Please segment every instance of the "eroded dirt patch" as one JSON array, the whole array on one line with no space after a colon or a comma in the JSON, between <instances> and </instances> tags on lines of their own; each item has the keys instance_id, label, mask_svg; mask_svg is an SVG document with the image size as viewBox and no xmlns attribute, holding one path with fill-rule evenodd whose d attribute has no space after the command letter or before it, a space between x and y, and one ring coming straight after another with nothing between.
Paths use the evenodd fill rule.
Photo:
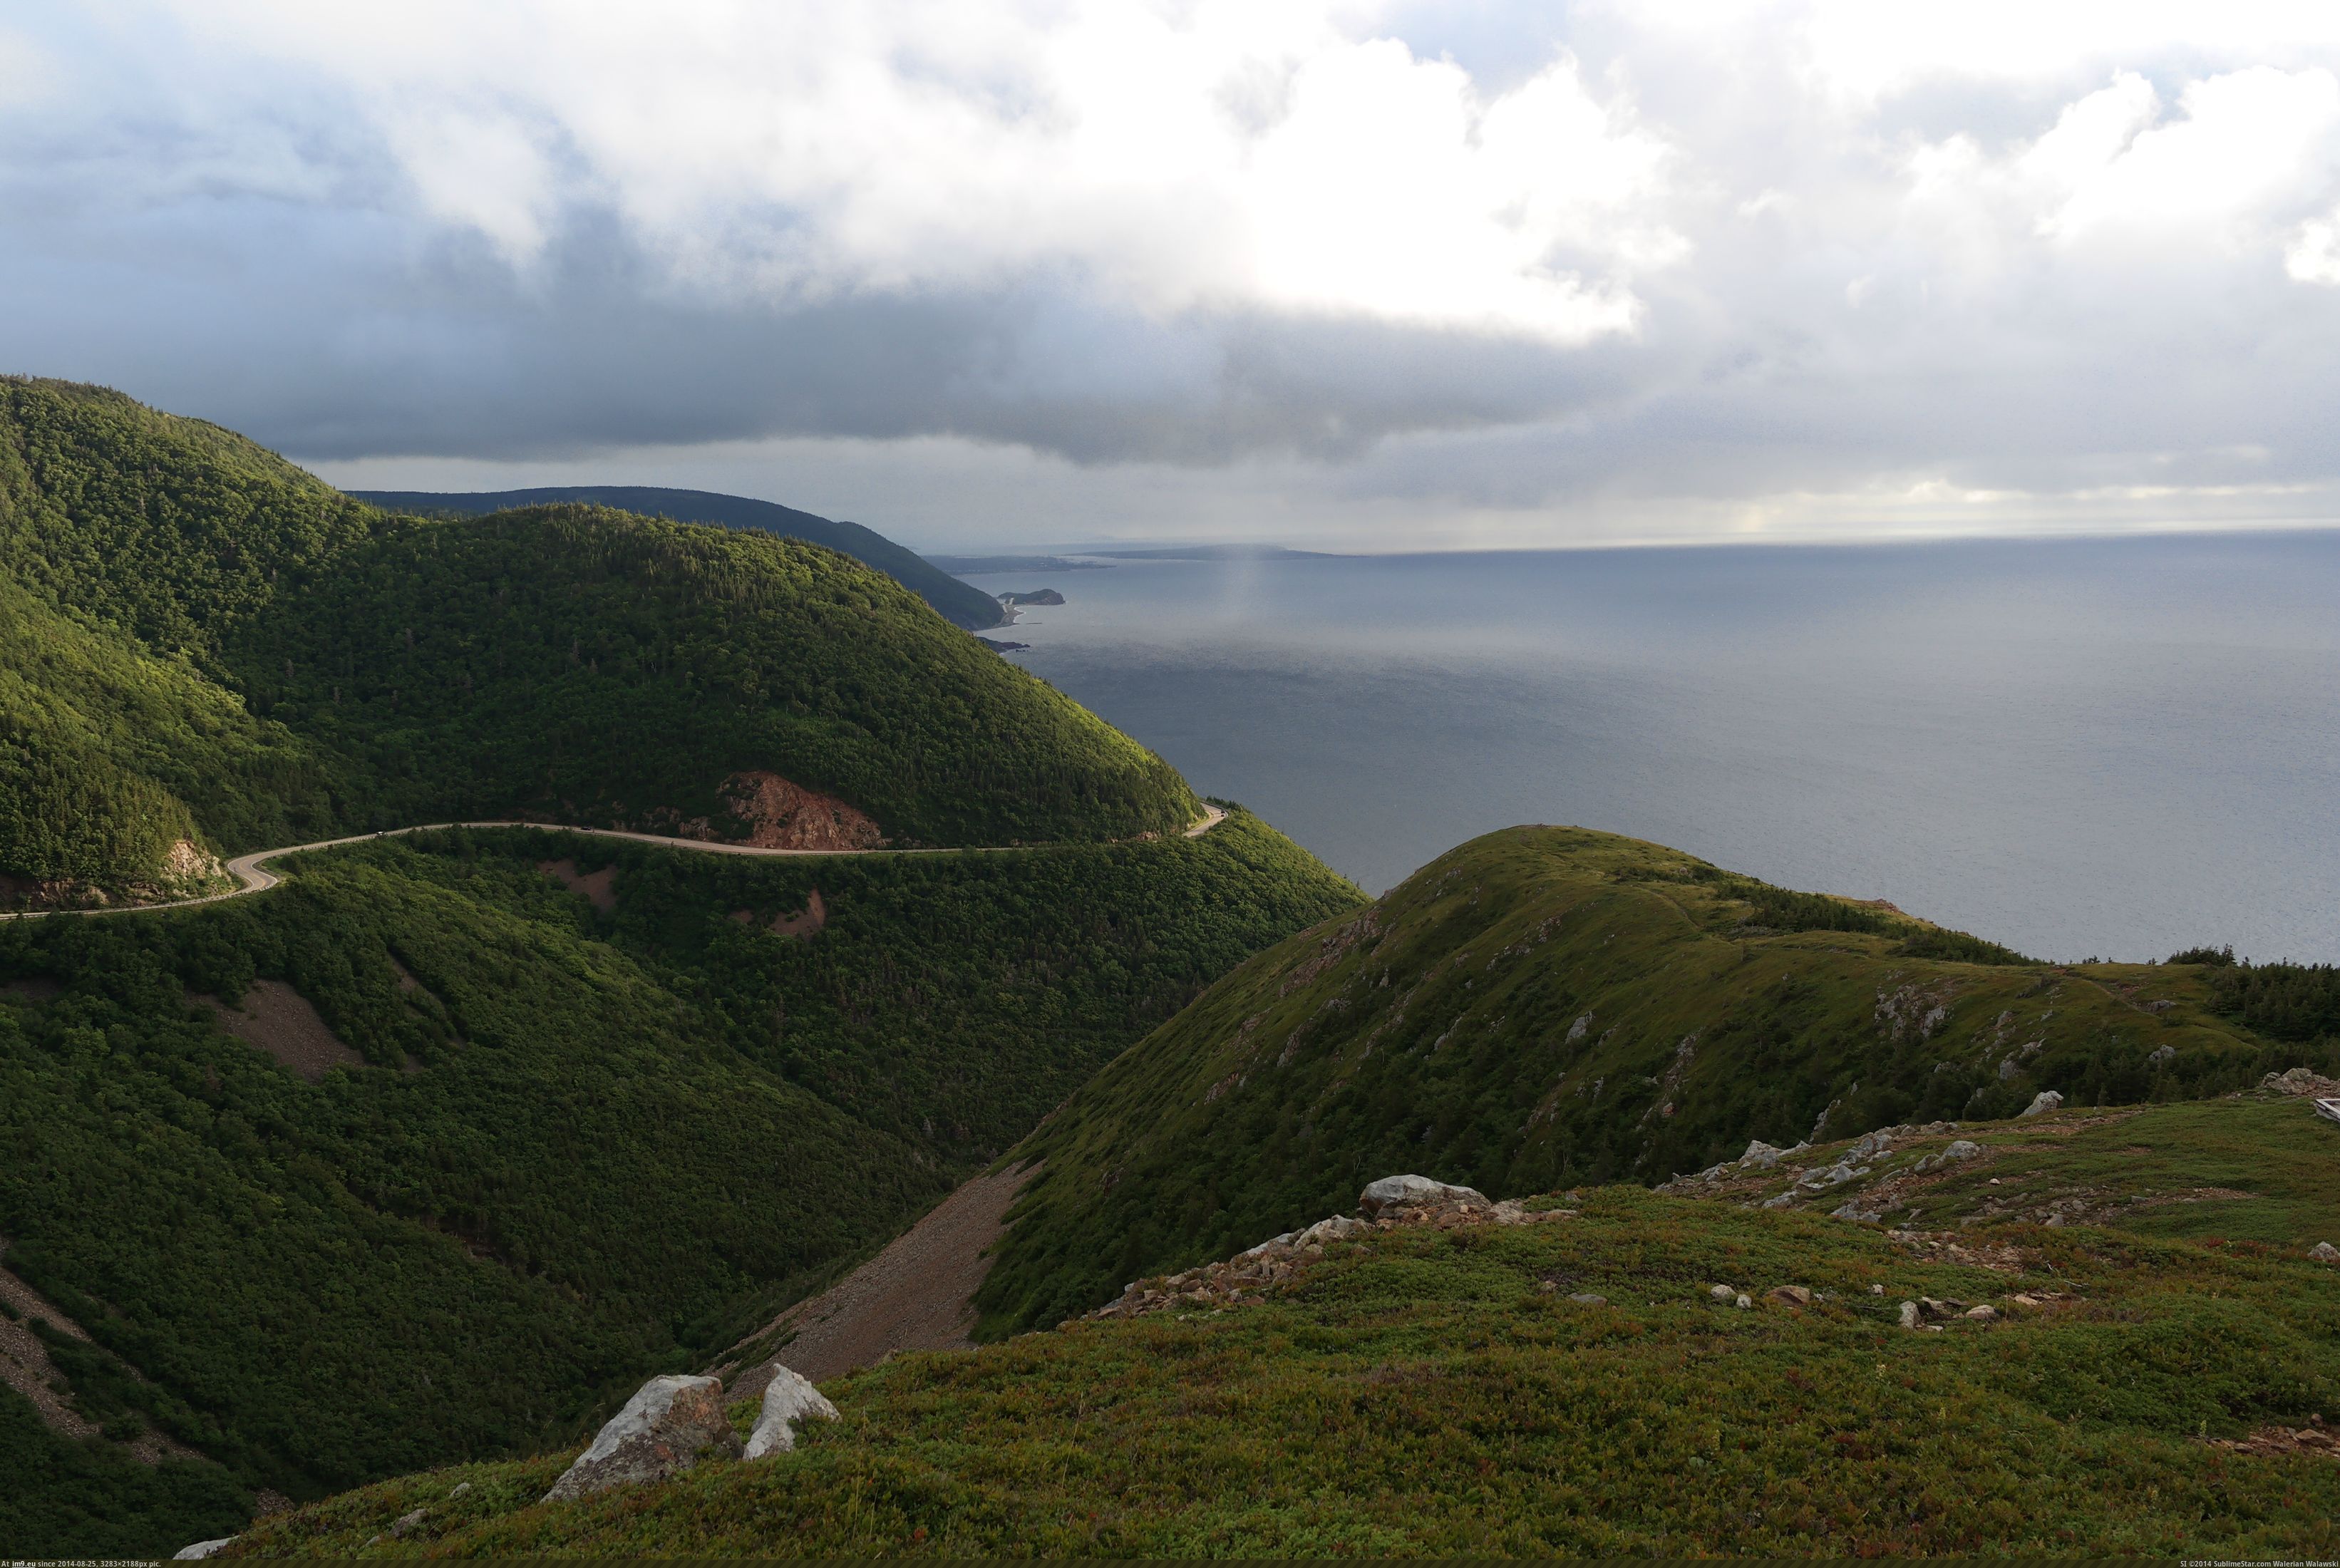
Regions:
<instances>
[{"instance_id":1,"label":"eroded dirt patch","mask_svg":"<svg viewBox=\"0 0 2340 1568\"><path fill-rule=\"evenodd\" d=\"M808 936L825 928L828 913L819 890L816 888L810 891L804 908L798 912L776 915L766 928L784 937ZM755 924L755 912L748 909L733 911L729 918L741 924Z\"/></svg>"},{"instance_id":2,"label":"eroded dirt patch","mask_svg":"<svg viewBox=\"0 0 2340 1568\"><path fill-rule=\"evenodd\" d=\"M79 1325L11 1271L0 1265L0 1297L15 1315L0 1315L0 1381L22 1394L36 1408L45 1424L61 1435L77 1441L100 1436L100 1429L74 1409L61 1390L66 1382L49 1356L46 1346L27 1325L35 1319L66 1337L85 1343L89 1336ZM201 1455L151 1428L124 1446L144 1464L154 1464L167 1457L195 1458ZM5 1256L8 1241L0 1237L0 1256Z\"/></svg>"},{"instance_id":3,"label":"eroded dirt patch","mask_svg":"<svg viewBox=\"0 0 2340 1568\"><path fill-rule=\"evenodd\" d=\"M226 1031L267 1053L283 1066L310 1082L318 1082L333 1067L362 1068L363 1057L335 1035L310 1002L289 985L276 980L258 980L246 989L241 1009L232 1007L214 996L203 996L195 998L210 1008Z\"/></svg>"},{"instance_id":4,"label":"eroded dirt patch","mask_svg":"<svg viewBox=\"0 0 2340 1568\"><path fill-rule=\"evenodd\" d=\"M1037 1164L966 1182L899 1238L828 1292L784 1313L741 1344L745 1345L792 1329L796 1336L766 1361L733 1379L737 1360L715 1369L727 1381L726 1401L759 1398L778 1364L818 1383L872 1364L896 1350L968 1349L976 1315L971 1300L992 1267L988 1249L1004 1231L1006 1211L1039 1167Z\"/></svg>"},{"instance_id":5,"label":"eroded dirt patch","mask_svg":"<svg viewBox=\"0 0 2340 1568\"><path fill-rule=\"evenodd\" d=\"M52 1384L64 1382L50 1359L45 1346L24 1321L0 1315L0 1380L28 1399L39 1412L45 1423L64 1436L77 1440L97 1435L98 1429L73 1409ZM0 1296L22 1319L36 1319L71 1338L86 1340L87 1335L15 1275L0 1267ZM0 1254L6 1245L0 1241Z\"/></svg>"},{"instance_id":6,"label":"eroded dirt patch","mask_svg":"<svg viewBox=\"0 0 2340 1568\"><path fill-rule=\"evenodd\" d=\"M612 866L590 874L580 874L573 858L538 862L537 870L559 881L571 891L584 895L596 911L606 913L612 911L617 901L613 885L616 868Z\"/></svg>"},{"instance_id":7,"label":"eroded dirt patch","mask_svg":"<svg viewBox=\"0 0 2340 1568\"><path fill-rule=\"evenodd\" d=\"M2315 1424L2293 1429L2278 1425L2264 1427L2241 1439L2210 1439L2210 1446L2266 1457L2282 1457L2295 1454L2308 1454L2340 1461L2340 1441L2318 1418L2313 1418Z\"/></svg>"}]
</instances>

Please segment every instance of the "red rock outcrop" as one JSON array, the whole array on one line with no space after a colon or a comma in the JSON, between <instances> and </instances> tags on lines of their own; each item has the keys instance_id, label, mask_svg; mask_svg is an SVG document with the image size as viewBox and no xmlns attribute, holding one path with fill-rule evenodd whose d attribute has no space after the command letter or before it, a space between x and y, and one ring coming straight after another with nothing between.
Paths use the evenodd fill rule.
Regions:
<instances>
[{"instance_id":1,"label":"red rock outcrop","mask_svg":"<svg viewBox=\"0 0 2340 1568\"><path fill-rule=\"evenodd\" d=\"M758 848L839 850L878 848L887 840L878 823L866 813L838 799L805 789L770 771L737 772L726 779L720 790L734 817L750 827L744 842ZM715 836L703 820L687 824L680 831L685 836L712 839Z\"/></svg>"}]
</instances>

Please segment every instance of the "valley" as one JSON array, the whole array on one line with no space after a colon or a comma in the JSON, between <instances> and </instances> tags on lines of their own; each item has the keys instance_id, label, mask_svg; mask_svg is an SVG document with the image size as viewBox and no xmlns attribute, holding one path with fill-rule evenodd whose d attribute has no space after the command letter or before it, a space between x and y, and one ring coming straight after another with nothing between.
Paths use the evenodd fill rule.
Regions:
<instances>
[{"instance_id":1,"label":"valley","mask_svg":"<svg viewBox=\"0 0 2340 1568\"><path fill-rule=\"evenodd\" d=\"M1781 888L1658 844L1578 827L1518 827L1472 839L1373 900L1249 810L1199 797L1165 760L995 653L895 579L816 542L570 501L402 516L344 496L234 435L90 387L0 382L0 1542L32 1553L148 1555L200 1542L222 1554L1189 1553L2327 1550L2339 1483L2332 1214L2340 1130L2312 1108L2340 1091L2340 978L2202 946L2155 964L2051 963L1883 903ZM697 1435L614 1491L543 1499L584 1444L683 1390ZM777 1397L808 1423L784 1444L733 1456Z\"/></svg>"}]
</instances>

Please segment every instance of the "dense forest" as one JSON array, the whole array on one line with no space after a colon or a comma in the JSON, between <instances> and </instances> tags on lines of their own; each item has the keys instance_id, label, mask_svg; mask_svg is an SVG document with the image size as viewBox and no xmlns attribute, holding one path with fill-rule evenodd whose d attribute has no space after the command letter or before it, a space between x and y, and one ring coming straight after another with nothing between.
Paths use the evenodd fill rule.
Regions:
<instances>
[{"instance_id":1,"label":"dense forest","mask_svg":"<svg viewBox=\"0 0 2340 1568\"><path fill-rule=\"evenodd\" d=\"M649 1371L688 1369L883 1240L1021 1134L1065 1093L1248 953L1359 900L1356 890L1241 813L1206 838L1006 853L754 862L522 830L383 841L300 858L286 887L262 897L127 920L53 920L0 928L0 1230L8 1267L91 1331L93 1345L55 1347L80 1412L118 1443L150 1428L197 1450L215 1467L154 1471L35 1433L0 1388L0 1538L19 1551L152 1550L199 1537L266 1486L300 1498L409 1468L568 1442ZM235 1000L268 981L288 983L362 1062L308 1081L221 1028L201 997ZM66 1529L95 1499L155 1523L138 1542ZM607 910L537 868L549 858L614 875ZM802 936L771 929L818 892L826 919Z\"/></svg>"},{"instance_id":2,"label":"dense forest","mask_svg":"<svg viewBox=\"0 0 2340 1568\"><path fill-rule=\"evenodd\" d=\"M580 503L675 521L757 530L817 543L852 557L907 586L952 623L975 631L999 626L1004 618L998 600L861 524L835 521L765 501L700 491L649 486L582 485L540 487L496 492L351 491L356 497L390 512L424 516L473 516L550 504Z\"/></svg>"},{"instance_id":3,"label":"dense forest","mask_svg":"<svg viewBox=\"0 0 2340 1568\"><path fill-rule=\"evenodd\" d=\"M141 883L156 876L156 852L183 837L220 854L411 821L502 815L653 829L705 820L713 835L743 835L727 779L768 772L865 812L897 844L1109 840L1184 828L1201 808L1168 765L1036 679L1003 662L893 580L831 550L776 535L665 521L579 505L539 508L473 520L397 518L353 500L227 431L157 412L105 390L17 378L0 385L0 774L16 805L0 819L0 875L24 881Z\"/></svg>"},{"instance_id":4,"label":"dense forest","mask_svg":"<svg viewBox=\"0 0 2340 1568\"><path fill-rule=\"evenodd\" d=\"M2270 1069L2340 1062L2340 1039L2301 1032L2328 997L2315 970L2027 963L1994 944L1867 905L1777 889L1650 844L1572 829L1515 829L1473 840L1434 861L1376 904L1256 957L1082 1087L1013 1155L1044 1159L980 1297L987 1334L1039 1326L1098 1305L1138 1275L1183 1266L1339 1211L1373 1177L1404 1169L1508 1196L1601 1181L1657 1181L1738 1155L1751 1137L1788 1145L1902 1122L2014 1116L2044 1089L2088 1104L2192 1098L2247 1087Z\"/></svg>"}]
</instances>

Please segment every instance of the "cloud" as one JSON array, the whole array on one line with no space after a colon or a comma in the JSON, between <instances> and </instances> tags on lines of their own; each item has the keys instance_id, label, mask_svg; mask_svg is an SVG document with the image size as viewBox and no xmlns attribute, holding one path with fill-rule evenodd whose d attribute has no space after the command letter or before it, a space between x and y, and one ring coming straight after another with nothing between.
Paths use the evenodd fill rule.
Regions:
<instances>
[{"instance_id":1,"label":"cloud","mask_svg":"<svg viewBox=\"0 0 2340 1568\"><path fill-rule=\"evenodd\" d=\"M947 491L976 447L1024 450L1048 491L1093 515L1115 482L1238 498L1251 516L1406 516L1569 538L1603 518L1726 530L1750 517L1931 519L2266 515L2340 482L2315 413L2340 392L2340 18L2326 6L1976 4L1929 9L1809 0L1435 5L1348 0L797 5L691 0L659 7L526 0L298 5L288 0L154 0L22 15L0 24L0 355L18 368L106 379L317 460L558 459L730 443L803 457L805 442L894 443Z\"/></svg>"}]
</instances>

